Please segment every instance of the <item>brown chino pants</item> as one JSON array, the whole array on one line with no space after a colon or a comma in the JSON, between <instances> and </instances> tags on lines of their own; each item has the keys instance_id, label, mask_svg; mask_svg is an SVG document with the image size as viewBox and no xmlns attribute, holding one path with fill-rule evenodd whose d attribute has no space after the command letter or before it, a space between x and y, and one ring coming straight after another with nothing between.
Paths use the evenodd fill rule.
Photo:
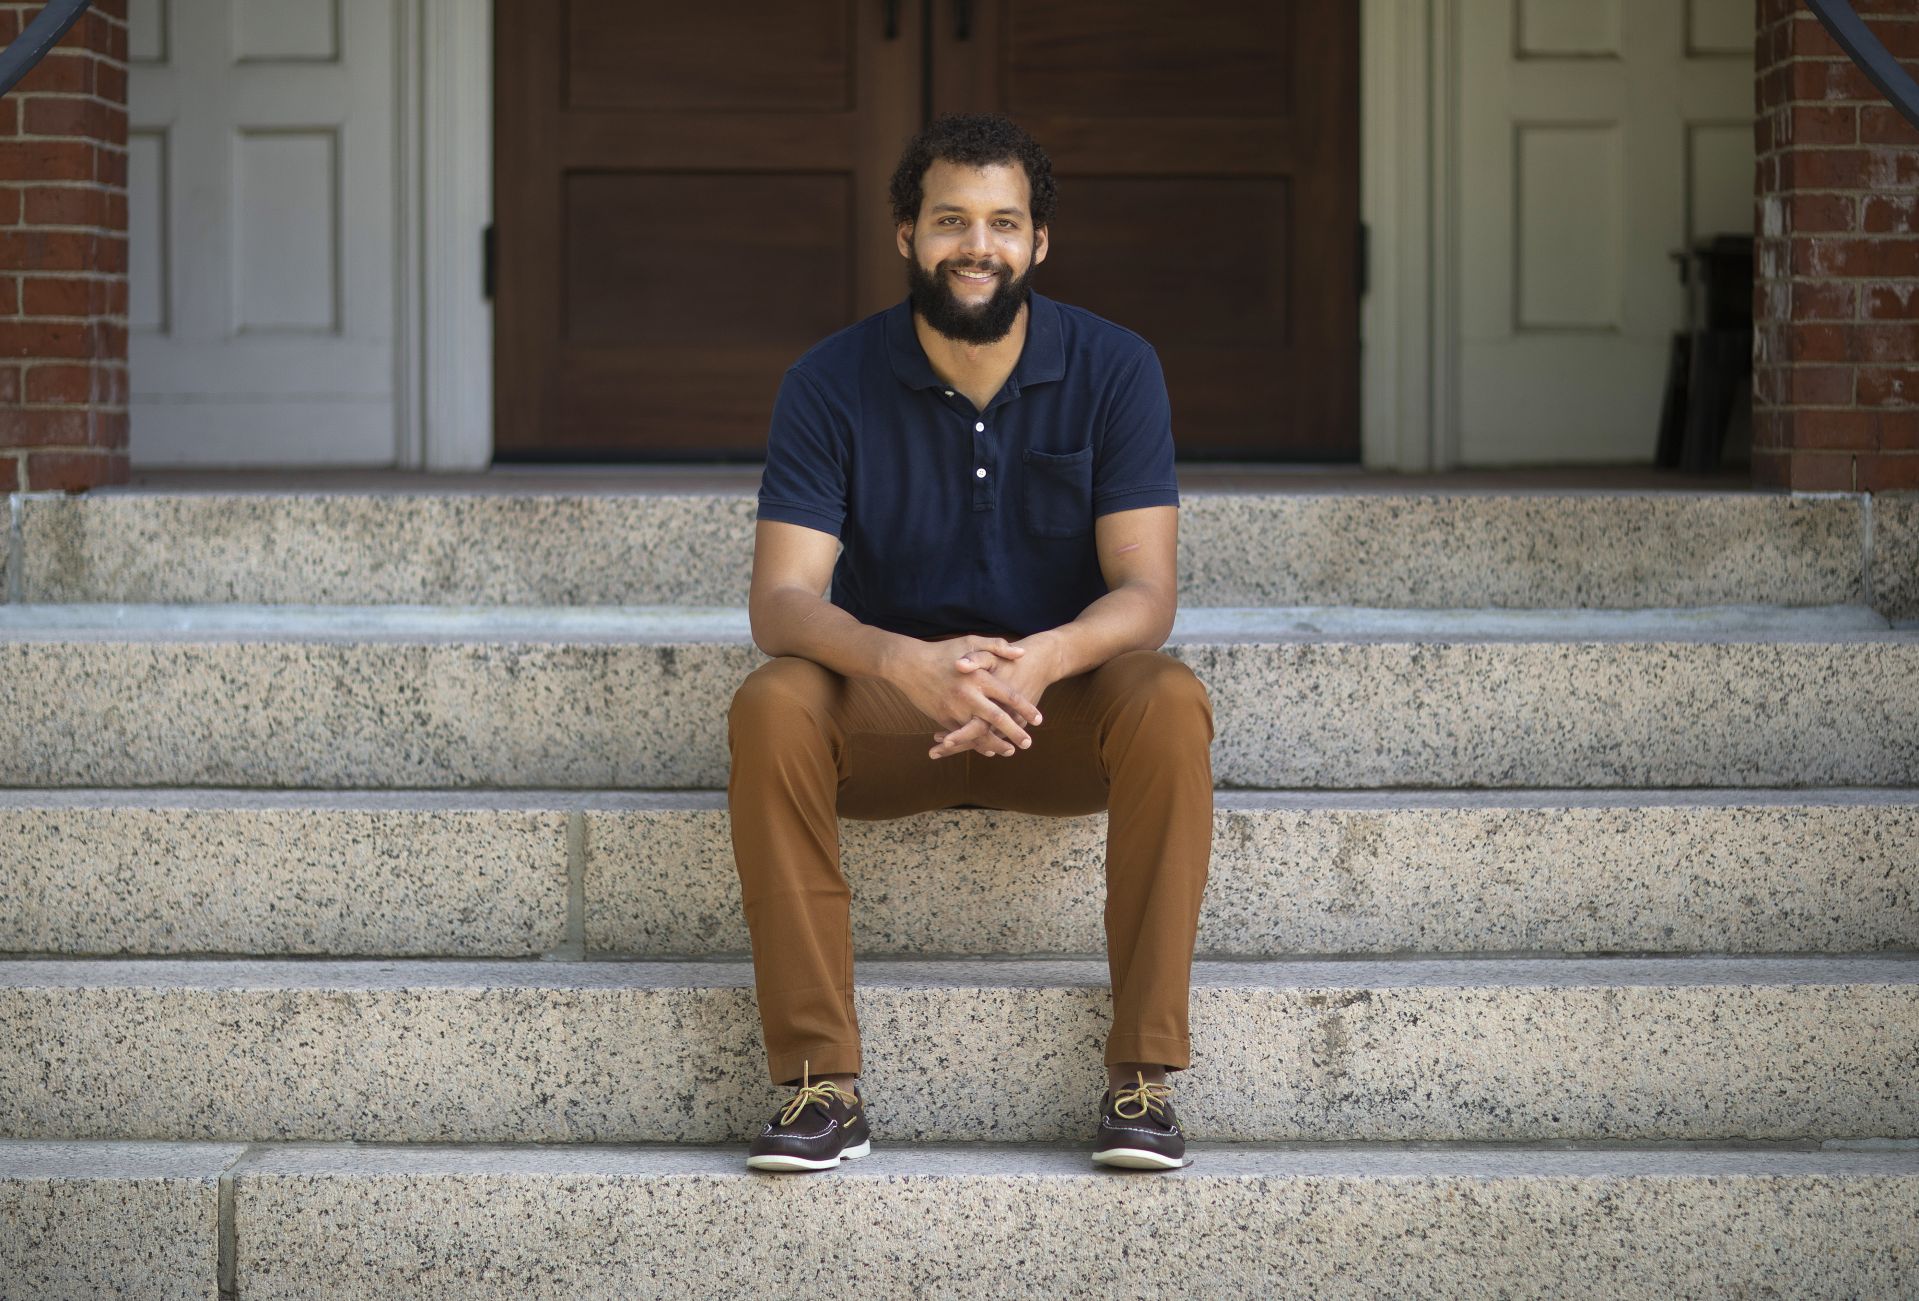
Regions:
<instances>
[{"instance_id":1,"label":"brown chino pants","mask_svg":"<svg viewBox=\"0 0 1919 1301\"><path fill-rule=\"evenodd\" d=\"M1109 809L1105 919L1114 1016L1104 1061L1159 1063L1174 1071L1189 1066L1188 1005L1192 956L1210 852L1213 794L1210 755L1213 721L1206 689L1186 666L1162 652L1128 652L1087 673L1059 681L1045 691L1030 748L1006 757L964 753L937 760L926 757L940 726L887 682L843 677L803 657L779 657L757 668L738 689L729 712L731 830L752 950L769 1077L777 1085L799 1080L804 1061L814 1074L858 1073L862 1064L854 1004L849 888L839 866L839 818L884 819L961 805L1067 817Z\"/></svg>"}]
</instances>

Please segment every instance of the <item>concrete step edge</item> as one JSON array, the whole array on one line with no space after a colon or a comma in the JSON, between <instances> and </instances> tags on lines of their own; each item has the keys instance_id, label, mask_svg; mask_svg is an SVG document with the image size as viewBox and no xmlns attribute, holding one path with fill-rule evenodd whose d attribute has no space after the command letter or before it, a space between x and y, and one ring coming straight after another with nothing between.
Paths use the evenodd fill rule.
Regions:
<instances>
[{"instance_id":1,"label":"concrete step edge","mask_svg":"<svg viewBox=\"0 0 1919 1301\"><path fill-rule=\"evenodd\" d=\"M1281 991L1445 988L1528 989L1905 986L1919 984L1919 951L1866 954L1606 956L1500 955L1204 960L1193 963L1193 988ZM702 960L296 959L58 958L0 959L0 989L68 988L239 991L392 991L498 988L565 990L618 989L675 990L751 987L752 962L736 958ZM1022 958L971 957L917 958L887 956L860 961L855 979L862 989L949 990L1105 987L1109 980L1106 962L1100 957Z\"/></svg>"},{"instance_id":2,"label":"concrete step edge","mask_svg":"<svg viewBox=\"0 0 1919 1301\"><path fill-rule=\"evenodd\" d=\"M302 811L401 812L705 812L726 809L726 793L721 789L592 790L474 787L447 790L373 788L282 790L239 787L0 787L0 809L168 809L228 812ZM1217 811L1264 812L1444 810L1701 808L1706 810L1787 807L1907 807L1919 804L1919 786L1836 786L1832 787L1672 787L1316 790L1239 788L1215 790ZM966 807L946 811L958 816L989 815L995 811Z\"/></svg>"},{"instance_id":3,"label":"concrete step edge","mask_svg":"<svg viewBox=\"0 0 1919 1301\"><path fill-rule=\"evenodd\" d=\"M0 604L0 642L194 642L201 641L602 644L667 645L733 645L751 642L745 607L676 605L560 606L205 604ZM1910 633L1863 604L1812 606L1727 605L1623 609L1495 608L1418 609L1350 606L1186 606L1178 614L1169 645L1322 642L1612 642L1649 643L1909 640Z\"/></svg>"},{"instance_id":4,"label":"concrete step edge","mask_svg":"<svg viewBox=\"0 0 1919 1301\"><path fill-rule=\"evenodd\" d=\"M346 1177L402 1174L534 1178L596 1175L613 1178L729 1177L758 1178L744 1167L741 1144L218 1142L162 1140L0 1138L0 1179L176 1179L228 1172L242 1179L305 1174ZM1706 1177L1886 1175L1919 1178L1919 1139L1776 1142L1538 1142L1462 1143L1330 1142L1242 1143L1192 1142L1195 1165L1179 1177L1484 1178ZM919 1142L875 1141L875 1161L848 1163L841 1177L1019 1177L1097 1176L1083 1143Z\"/></svg>"}]
</instances>

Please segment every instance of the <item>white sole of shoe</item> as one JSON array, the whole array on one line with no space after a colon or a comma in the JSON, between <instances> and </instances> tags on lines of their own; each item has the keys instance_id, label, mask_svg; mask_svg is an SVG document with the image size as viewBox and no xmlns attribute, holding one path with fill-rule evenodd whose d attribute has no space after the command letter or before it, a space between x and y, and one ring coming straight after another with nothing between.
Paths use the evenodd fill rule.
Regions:
<instances>
[{"instance_id":1,"label":"white sole of shoe","mask_svg":"<svg viewBox=\"0 0 1919 1301\"><path fill-rule=\"evenodd\" d=\"M1193 1163L1191 1157L1178 1158L1142 1149L1116 1148L1094 1153L1094 1163L1125 1168L1160 1170L1182 1168Z\"/></svg>"},{"instance_id":2,"label":"white sole of shoe","mask_svg":"<svg viewBox=\"0 0 1919 1301\"><path fill-rule=\"evenodd\" d=\"M845 1149L839 1155L830 1158L809 1159L796 1156L775 1154L748 1157L747 1164L749 1168L773 1171L810 1171L833 1168L843 1160L854 1160L868 1155L871 1150L871 1139Z\"/></svg>"}]
</instances>

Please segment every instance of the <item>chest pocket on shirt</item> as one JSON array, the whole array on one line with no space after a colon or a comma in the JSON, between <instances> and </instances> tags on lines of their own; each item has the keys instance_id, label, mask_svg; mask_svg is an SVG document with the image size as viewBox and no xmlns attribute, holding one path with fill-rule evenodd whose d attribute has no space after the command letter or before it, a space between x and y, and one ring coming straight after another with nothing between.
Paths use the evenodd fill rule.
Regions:
<instances>
[{"instance_id":1,"label":"chest pocket on shirt","mask_svg":"<svg viewBox=\"0 0 1919 1301\"><path fill-rule=\"evenodd\" d=\"M1093 526L1092 507L1093 447L1089 446L1071 453L1057 454L1028 449L1023 452L1024 471L1023 508L1026 526L1036 536L1058 538L1081 536L1089 532Z\"/></svg>"}]
</instances>

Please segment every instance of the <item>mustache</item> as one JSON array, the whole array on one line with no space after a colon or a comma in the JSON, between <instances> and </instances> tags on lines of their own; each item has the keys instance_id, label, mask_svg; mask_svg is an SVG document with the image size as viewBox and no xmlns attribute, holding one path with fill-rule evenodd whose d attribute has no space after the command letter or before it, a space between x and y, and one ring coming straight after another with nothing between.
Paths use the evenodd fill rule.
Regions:
<instances>
[{"instance_id":1,"label":"mustache","mask_svg":"<svg viewBox=\"0 0 1919 1301\"><path fill-rule=\"evenodd\" d=\"M1004 274L1007 270L1006 265L991 259L983 260L969 258L956 257L945 260L938 264L938 270L942 272L953 270L975 270Z\"/></svg>"}]
</instances>

